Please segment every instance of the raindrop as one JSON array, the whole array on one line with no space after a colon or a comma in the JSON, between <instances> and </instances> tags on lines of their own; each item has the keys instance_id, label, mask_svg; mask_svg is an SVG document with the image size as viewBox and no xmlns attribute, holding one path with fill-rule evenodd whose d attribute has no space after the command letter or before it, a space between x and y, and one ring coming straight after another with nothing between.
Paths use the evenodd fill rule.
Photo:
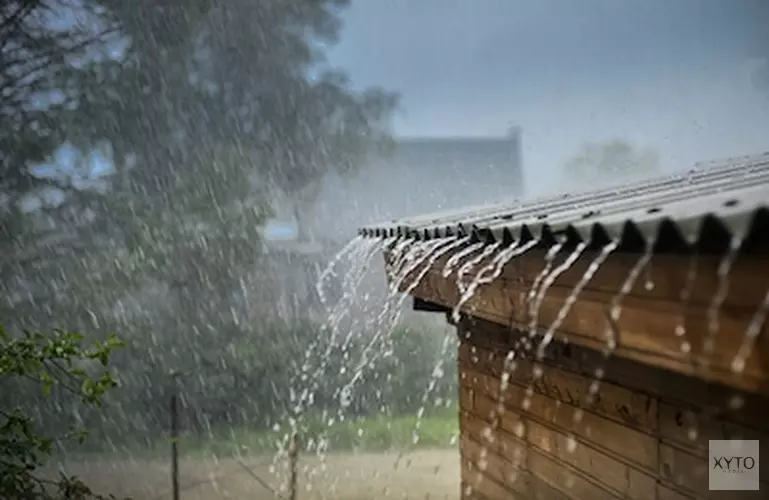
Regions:
<instances>
[{"instance_id":1,"label":"raindrop","mask_svg":"<svg viewBox=\"0 0 769 500\"><path fill-rule=\"evenodd\" d=\"M690 256L686 276L685 283L680 296L680 306L679 321L675 328L675 335L681 337L686 336L686 327L685 323L688 312L689 305L696 280L699 260L699 254L694 253Z\"/></svg>"},{"instance_id":2,"label":"raindrop","mask_svg":"<svg viewBox=\"0 0 769 500\"><path fill-rule=\"evenodd\" d=\"M651 265L647 265L646 268L644 284L644 289L649 292L653 291L655 287L655 284L653 280L653 273ZM647 242L647 252L651 252L654 246L649 242Z\"/></svg>"},{"instance_id":3,"label":"raindrop","mask_svg":"<svg viewBox=\"0 0 769 500\"><path fill-rule=\"evenodd\" d=\"M618 292L612 299L610 307L610 317L615 323L620 319L621 313L622 302L627 295L631 292L640 274L650 263L653 256L653 244L650 240L645 246L645 250L643 254L629 272Z\"/></svg>"},{"instance_id":4,"label":"raindrop","mask_svg":"<svg viewBox=\"0 0 769 500\"><path fill-rule=\"evenodd\" d=\"M539 272L531 286L527 295L527 303L529 311L529 316L532 317L533 328L530 323L530 335L532 330L536 328L537 319L533 318L534 314L534 305L536 296L540 286L541 281L549 274L554 262L556 256L564 246L563 241L550 247L545 256L545 264L540 272Z\"/></svg>"},{"instance_id":5,"label":"raindrop","mask_svg":"<svg viewBox=\"0 0 769 500\"><path fill-rule=\"evenodd\" d=\"M735 236L731 240L728 250L722 258L717 270L718 284L717 290L713 296L707 311L708 323L708 331L703 346L703 363L706 367L710 362L710 358L715 347L716 336L719 330L719 314L722 306L727 297L729 290L729 275L732 267L738 256L742 243L742 238Z\"/></svg>"},{"instance_id":6,"label":"raindrop","mask_svg":"<svg viewBox=\"0 0 769 500\"><path fill-rule=\"evenodd\" d=\"M745 332L742 342L731 364L731 368L734 373L743 373L747 359L750 357L756 340L760 334L766 322L767 317L769 314L769 289L762 302L752 317L748 327Z\"/></svg>"},{"instance_id":7,"label":"raindrop","mask_svg":"<svg viewBox=\"0 0 769 500\"><path fill-rule=\"evenodd\" d=\"M743 408L745 404L745 400L743 396L739 394L736 394L730 398L728 404L729 408L733 410L739 410Z\"/></svg>"},{"instance_id":8,"label":"raindrop","mask_svg":"<svg viewBox=\"0 0 769 500\"><path fill-rule=\"evenodd\" d=\"M576 439L573 435L569 435L567 439L567 450L569 453L573 453L576 451L577 447L578 444Z\"/></svg>"},{"instance_id":9,"label":"raindrop","mask_svg":"<svg viewBox=\"0 0 769 500\"><path fill-rule=\"evenodd\" d=\"M601 266L609 256L619 245L619 241L614 241L604 246L588 267L580 280L572 290L559 311L555 319L546 332L538 348L538 358L544 357L544 351L551 341L557 328L561 325L580 293L597 272ZM554 282L558 274L562 273L569 269L579 257L587 246L578 246L570 256L565 260L563 264L552 273L547 279L540 294L546 291L549 286ZM542 299L541 297L538 302L541 306Z\"/></svg>"}]
</instances>

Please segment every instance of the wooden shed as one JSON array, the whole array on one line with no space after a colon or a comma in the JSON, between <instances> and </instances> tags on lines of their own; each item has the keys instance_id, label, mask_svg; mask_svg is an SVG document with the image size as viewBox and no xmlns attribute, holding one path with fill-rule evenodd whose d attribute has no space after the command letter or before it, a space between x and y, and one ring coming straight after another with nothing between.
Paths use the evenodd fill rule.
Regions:
<instances>
[{"instance_id":1,"label":"wooden shed","mask_svg":"<svg viewBox=\"0 0 769 500\"><path fill-rule=\"evenodd\" d=\"M709 448L710 440L759 440L760 457L769 457L769 343L766 318L769 307L769 160L768 154L698 167L686 173L603 190L418 217L361 229L363 236L383 239L390 282L413 297L415 309L445 313L458 333L462 478L462 499L639 499L769 498L769 465L759 467L759 491L711 490Z\"/></svg>"}]
</instances>

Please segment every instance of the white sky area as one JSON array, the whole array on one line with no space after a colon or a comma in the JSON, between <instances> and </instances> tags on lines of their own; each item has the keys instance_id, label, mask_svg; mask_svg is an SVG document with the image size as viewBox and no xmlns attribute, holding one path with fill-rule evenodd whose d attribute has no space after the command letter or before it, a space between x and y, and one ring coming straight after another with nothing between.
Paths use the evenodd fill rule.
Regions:
<instances>
[{"instance_id":1,"label":"white sky area","mask_svg":"<svg viewBox=\"0 0 769 500\"><path fill-rule=\"evenodd\" d=\"M345 15L341 43L331 52L330 63L348 71L357 86L378 85L401 92L403 112L395 119L395 133L410 136L500 135L513 122L523 127L526 186L536 191L557 176L562 164L586 142L620 137L656 149L666 170L690 168L695 162L769 151L769 88L761 90L752 77L757 64L755 47L765 41L769 52L769 37L763 39L762 30L769 34L768 1L751 10L758 2L747 0L648 1L590 0L358 0Z\"/></svg>"}]
</instances>

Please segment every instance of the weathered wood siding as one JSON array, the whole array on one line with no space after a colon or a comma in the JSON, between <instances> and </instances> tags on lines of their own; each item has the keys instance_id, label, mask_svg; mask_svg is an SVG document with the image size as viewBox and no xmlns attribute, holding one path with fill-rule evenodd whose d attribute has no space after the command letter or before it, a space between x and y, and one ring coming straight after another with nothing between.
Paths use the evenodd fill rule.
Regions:
<instances>
[{"instance_id":1,"label":"weathered wood siding","mask_svg":"<svg viewBox=\"0 0 769 500\"><path fill-rule=\"evenodd\" d=\"M769 395L769 325L765 323L742 373L732 372L731 364L743 341L747 329L769 286L769 260L762 255L741 255L734 264L726 281L720 281L717 270L721 262L720 256L702 255L695 260L685 256L659 254L655 256L621 303L621 314L616 326L618 344L614 355L690 375ZM556 331L556 338L597 350L604 348L609 328L608 313L612 301L640 256L618 253L610 256L584 288ZM512 328L528 329L531 321L529 292L544 264L544 251L530 251L507 265L498 279L481 287L462 309L463 313ZM582 278L595 255L586 254L549 287L535 318L536 328L541 331L553 324L568 297ZM426 301L452 308L459 300L455 274L444 278L442 272L446 258L441 258L410 293ZM723 303L717 308L711 307L722 285L729 285ZM711 315L715 310L717 319L715 331L710 331ZM681 295L686 289L691 291L689 299L683 302ZM491 259L473 268L472 276ZM714 342L712 351L705 348L709 338ZM555 267L565 258L562 254L555 263ZM694 279L688 280L692 268ZM404 288L410 283L406 278Z\"/></svg>"},{"instance_id":2,"label":"weathered wood siding","mask_svg":"<svg viewBox=\"0 0 769 500\"><path fill-rule=\"evenodd\" d=\"M463 499L567 499L596 500L622 498L644 500L723 499L769 498L769 467L761 468L762 492L708 492L707 451L708 439L761 439L761 456L769 458L769 403L764 396L742 394L736 406L735 390L662 369L615 357L607 361L601 353L576 345L559 342L552 343L542 363L520 359L504 390L500 390L504 360L518 336L508 328L478 319L464 319L458 326L460 338L460 407ZM605 376L591 404L586 396L597 368L605 368ZM582 408L582 419L574 419L576 409ZM534 369L542 369L542 376L535 381Z\"/></svg>"}]
</instances>

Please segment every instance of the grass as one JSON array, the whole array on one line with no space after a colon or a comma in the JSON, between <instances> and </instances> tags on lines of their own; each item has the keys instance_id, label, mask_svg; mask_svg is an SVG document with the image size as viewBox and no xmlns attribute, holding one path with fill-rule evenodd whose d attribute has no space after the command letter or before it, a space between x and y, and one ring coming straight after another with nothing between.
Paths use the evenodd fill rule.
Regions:
<instances>
[{"instance_id":1,"label":"grass","mask_svg":"<svg viewBox=\"0 0 769 500\"><path fill-rule=\"evenodd\" d=\"M415 448L438 448L451 446L455 443L458 430L458 415L455 406L434 411L426 415L418 422L416 415L406 415L390 418L382 416L352 419L341 421L325 422L319 418L307 418L302 427L305 429L300 436L303 447L310 446L315 448L322 439L330 451L362 451L369 452ZM204 437L189 437L181 442L186 454L196 454L222 456L274 453L278 448L280 442L285 439L290 430L287 426L282 429L267 431L256 431L243 428L234 428L222 433Z\"/></svg>"},{"instance_id":2,"label":"grass","mask_svg":"<svg viewBox=\"0 0 769 500\"><path fill-rule=\"evenodd\" d=\"M321 439L330 452L372 452L424 448L445 448L455 445L458 432L458 414L456 404L452 406L432 409L419 420L415 414L410 414L393 417L379 416L331 421L322 419L316 415L307 417L302 424L300 439L303 448L316 449ZM215 429L206 434L182 434L178 442L181 456L201 458L213 456L222 457L265 455L274 454L290 432L287 426L270 430L235 427ZM158 458L167 456L169 452L169 440L160 438L149 444L141 443L130 446L121 446L106 450L75 454L87 459L88 456L127 455L133 458Z\"/></svg>"}]
</instances>

